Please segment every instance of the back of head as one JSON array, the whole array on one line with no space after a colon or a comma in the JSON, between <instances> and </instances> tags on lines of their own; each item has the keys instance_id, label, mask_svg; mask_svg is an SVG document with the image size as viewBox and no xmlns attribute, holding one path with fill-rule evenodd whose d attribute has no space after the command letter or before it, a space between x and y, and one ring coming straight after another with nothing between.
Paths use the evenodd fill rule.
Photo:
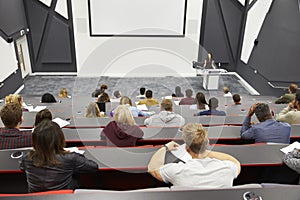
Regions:
<instances>
[{"instance_id":1,"label":"back of head","mask_svg":"<svg viewBox=\"0 0 300 200\"><path fill-rule=\"evenodd\" d=\"M197 104L207 104L207 102L205 96L202 92L198 92L196 95L196 98Z\"/></svg>"},{"instance_id":2,"label":"back of head","mask_svg":"<svg viewBox=\"0 0 300 200\"><path fill-rule=\"evenodd\" d=\"M296 93L298 88L298 86L297 85L292 83L292 84L289 85L289 91L292 93Z\"/></svg>"},{"instance_id":3,"label":"back of head","mask_svg":"<svg viewBox=\"0 0 300 200\"><path fill-rule=\"evenodd\" d=\"M161 103L161 109L167 111L172 111L172 101L169 99L163 99Z\"/></svg>"},{"instance_id":4,"label":"back of head","mask_svg":"<svg viewBox=\"0 0 300 200\"><path fill-rule=\"evenodd\" d=\"M67 98L68 97L68 93L66 88L62 88L60 91L60 92L58 96L60 98Z\"/></svg>"},{"instance_id":5,"label":"back of head","mask_svg":"<svg viewBox=\"0 0 300 200\"><path fill-rule=\"evenodd\" d=\"M48 93L44 93L46 94L43 94L41 99L41 103L56 103L56 99L55 98L52 94Z\"/></svg>"},{"instance_id":6,"label":"back of head","mask_svg":"<svg viewBox=\"0 0 300 200\"><path fill-rule=\"evenodd\" d=\"M91 118L95 118L100 117L100 111L98 105L94 102L90 102L87 107L85 117Z\"/></svg>"},{"instance_id":7,"label":"back of head","mask_svg":"<svg viewBox=\"0 0 300 200\"><path fill-rule=\"evenodd\" d=\"M17 94L10 94L6 96L5 99L5 104L12 103L16 103L20 105L22 108L22 96L21 96Z\"/></svg>"},{"instance_id":8,"label":"back of head","mask_svg":"<svg viewBox=\"0 0 300 200\"><path fill-rule=\"evenodd\" d=\"M141 87L140 90L140 95L144 95L146 90L144 87Z\"/></svg>"},{"instance_id":9,"label":"back of head","mask_svg":"<svg viewBox=\"0 0 300 200\"><path fill-rule=\"evenodd\" d=\"M188 89L184 92L186 93L186 97L191 98L193 94L193 91L190 89Z\"/></svg>"},{"instance_id":10,"label":"back of head","mask_svg":"<svg viewBox=\"0 0 300 200\"><path fill-rule=\"evenodd\" d=\"M218 106L218 99L214 97L213 97L209 99L209 105L208 103L209 108L213 110L217 108Z\"/></svg>"},{"instance_id":11,"label":"back of head","mask_svg":"<svg viewBox=\"0 0 300 200\"><path fill-rule=\"evenodd\" d=\"M59 164L59 163L56 158L57 153L58 154L62 154L64 153L65 141L64 135L61 129L58 124L55 123L50 120L43 120L36 126L32 134L32 142L34 150L34 151L31 152L30 156L35 166L42 167L46 165L55 165Z\"/></svg>"},{"instance_id":12,"label":"back of head","mask_svg":"<svg viewBox=\"0 0 300 200\"><path fill-rule=\"evenodd\" d=\"M117 124L126 125L134 125L136 124L131 112L129 109L128 105L119 105L115 110L113 117Z\"/></svg>"},{"instance_id":13,"label":"back of head","mask_svg":"<svg viewBox=\"0 0 300 200\"><path fill-rule=\"evenodd\" d=\"M272 118L272 115L269 107L268 104L262 103L260 103L255 107L254 112L257 118L260 122L262 122L268 119Z\"/></svg>"},{"instance_id":14,"label":"back of head","mask_svg":"<svg viewBox=\"0 0 300 200\"><path fill-rule=\"evenodd\" d=\"M151 90L147 90L146 93L146 98L152 98L153 96L152 97L153 94Z\"/></svg>"},{"instance_id":15,"label":"back of head","mask_svg":"<svg viewBox=\"0 0 300 200\"><path fill-rule=\"evenodd\" d=\"M101 90L106 90L108 88L106 84L102 84L100 87Z\"/></svg>"},{"instance_id":16,"label":"back of head","mask_svg":"<svg viewBox=\"0 0 300 200\"><path fill-rule=\"evenodd\" d=\"M238 103L242 100L241 99L239 94L235 94L232 96L234 103Z\"/></svg>"},{"instance_id":17,"label":"back of head","mask_svg":"<svg viewBox=\"0 0 300 200\"><path fill-rule=\"evenodd\" d=\"M120 105L128 105L132 106L132 102L130 98L126 96L122 96L124 97L121 97L120 101Z\"/></svg>"},{"instance_id":18,"label":"back of head","mask_svg":"<svg viewBox=\"0 0 300 200\"><path fill-rule=\"evenodd\" d=\"M1 119L6 128L15 128L20 123L18 122L22 122L22 109L18 103L10 103L3 105L3 106L0 112Z\"/></svg>"},{"instance_id":19,"label":"back of head","mask_svg":"<svg viewBox=\"0 0 300 200\"><path fill-rule=\"evenodd\" d=\"M223 87L223 91L225 95L226 94L229 92L229 88L227 87Z\"/></svg>"},{"instance_id":20,"label":"back of head","mask_svg":"<svg viewBox=\"0 0 300 200\"><path fill-rule=\"evenodd\" d=\"M110 102L110 98L108 94L104 92L105 93L101 93L98 98L97 102Z\"/></svg>"},{"instance_id":21,"label":"back of head","mask_svg":"<svg viewBox=\"0 0 300 200\"><path fill-rule=\"evenodd\" d=\"M120 98L121 96L121 95L120 91L116 90L118 91L114 91L114 94L115 98Z\"/></svg>"},{"instance_id":22,"label":"back of head","mask_svg":"<svg viewBox=\"0 0 300 200\"><path fill-rule=\"evenodd\" d=\"M52 120L52 115L51 111L47 109L44 109L40 111L36 114L35 119L34 127L35 126L36 126L42 121L46 119L51 120Z\"/></svg>"},{"instance_id":23,"label":"back of head","mask_svg":"<svg viewBox=\"0 0 300 200\"><path fill-rule=\"evenodd\" d=\"M195 154L204 153L207 148L209 141L208 137L207 132L203 127L201 124L193 123L187 123L183 128L183 139L189 149Z\"/></svg>"}]
</instances>

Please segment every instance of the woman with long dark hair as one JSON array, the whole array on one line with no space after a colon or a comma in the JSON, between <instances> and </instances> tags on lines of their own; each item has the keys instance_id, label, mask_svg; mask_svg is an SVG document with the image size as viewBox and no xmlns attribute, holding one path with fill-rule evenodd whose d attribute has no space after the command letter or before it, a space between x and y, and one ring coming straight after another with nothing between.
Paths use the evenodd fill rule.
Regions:
<instances>
[{"instance_id":1,"label":"woman with long dark hair","mask_svg":"<svg viewBox=\"0 0 300 200\"><path fill-rule=\"evenodd\" d=\"M32 134L33 150L23 157L20 167L26 174L29 192L37 192L50 190L73 189L77 188L76 174L82 172L96 172L98 169L98 164L95 162L86 158L82 155L74 152L65 151L65 140L64 135L60 127L56 123L51 121L52 120L45 119L36 126Z\"/></svg>"}]
</instances>

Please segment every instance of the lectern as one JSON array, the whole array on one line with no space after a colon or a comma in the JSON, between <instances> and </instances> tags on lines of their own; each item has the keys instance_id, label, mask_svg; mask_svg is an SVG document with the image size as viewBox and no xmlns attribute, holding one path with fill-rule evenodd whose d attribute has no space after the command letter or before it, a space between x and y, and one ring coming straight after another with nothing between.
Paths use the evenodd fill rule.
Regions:
<instances>
[{"instance_id":1,"label":"lectern","mask_svg":"<svg viewBox=\"0 0 300 200\"><path fill-rule=\"evenodd\" d=\"M219 87L219 82L220 74L226 72L226 70L222 69L204 69L202 73L203 77L203 88L206 90L217 90Z\"/></svg>"}]
</instances>

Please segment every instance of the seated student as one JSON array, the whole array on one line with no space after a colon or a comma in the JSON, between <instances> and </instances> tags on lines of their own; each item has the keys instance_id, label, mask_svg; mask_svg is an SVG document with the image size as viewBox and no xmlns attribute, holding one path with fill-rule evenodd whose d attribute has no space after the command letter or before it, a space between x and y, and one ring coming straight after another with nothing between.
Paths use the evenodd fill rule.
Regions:
<instances>
[{"instance_id":1,"label":"seated student","mask_svg":"<svg viewBox=\"0 0 300 200\"><path fill-rule=\"evenodd\" d=\"M241 98L239 94L234 94L232 97L234 104L235 105L241 105Z\"/></svg>"},{"instance_id":2,"label":"seated student","mask_svg":"<svg viewBox=\"0 0 300 200\"><path fill-rule=\"evenodd\" d=\"M223 91L224 95L222 96L227 97L232 97L232 93L231 95L230 91L228 87L223 87Z\"/></svg>"},{"instance_id":3,"label":"seated student","mask_svg":"<svg viewBox=\"0 0 300 200\"><path fill-rule=\"evenodd\" d=\"M174 126L174 127L178 126L179 127L184 125L185 124L185 120L181 115L177 114L174 113L172 107L172 101L168 99L164 99L161 103L161 110L158 114L154 114L154 115L146 119L145 118L144 125L151 126L160 126L169 127Z\"/></svg>"},{"instance_id":4,"label":"seated student","mask_svg":"<svg viewBox=\"0 0 300 200\"><path fill-rule=\"evenodd\" d=\"M11 103L15 103L19 104L22 109L22 111L28 111L28 109L23 107L24 102L23 101L23 97L21 95L17 94L10 94L6 96L5 99L5 104Z\"/></svg>"},{"instance_id":5,"label":"seated student","mask_svg":"<svg viewBox=\"0 0 300 200\"><path fill-rule=\"evenodd\" d=\"M206 150L209 143L207 132L202 126L201 124L189 123L183 127L183 139L186 145L186 151L191 155L192 159L184 163L182 162L165 164L165 156L166 152L176 150L178 144L172 141L160 148L152 157L148 165L148 172L158 180L167 183L171 183L175 186L195 186L203 188L223 188L232 187L233 181L238 175L241 169L239 161L230 155L224 153Z\"/></svg>"},{"instance_id":6,"label":"seated student","mask_svg":"<svg viewBox=\"0 0 300 200\"><path fill-rule=\"evenodd\" d=\"M205 96L202 92L198 92L196 95L195 101L194 103L196 104L191 105L190 108L192 110L207 110L209 109L208 104L206 100Z\"/></svg>"},{"instance_id":7,"label":"seated student","mask_svg":"<svg viewBox=\"0 0 300 200\"><path fill-rule=\"evenodd\" d=\"M132 102L130 98L126 96L122 96L124 97L121 97L120 101L120 105L127 105L133 116L134 117L143 117L150 116L150 114L146 113L141 110L137 108L132 105ZM110 113L110 116L113 117L115 110L114 108Z\"/></svg>"},{"instance_id":8,"label":"seated student","mask_svg":"<svg viewBox=\"0 0 300 200\"><path fill-rule=\"evenodd\" d=\"M146 99L143 99L138 102L138 106L139 105L145 104L147 106L151 106L158 105L159 103L157 99L153 99L152 96L153 94L151 90L147 90L146 93Z\"/></svg>"},{"instance_id":9,"label":"seated student","mask_svg":"<svg viewBox=\"0 0 300 200\"><path fill-rule=\"evenodd\" d=\"M25 171L28 185L28 192L38 192L52 190L73 189L78 188L77 180L75 179L75 175L81 172L97 172L98 168L98 164L91 160L86 159L83 155L76 153L64 150L65 144L65 139L61 128L56 123L49 120L42 120L35 128L32 134L33 150L23 157L20 166L21 170Z\"/></svg>"},{"instance_id":10,"label":"seated student","mask_svg":"<svg viewBox=\"0 0 300 200\"><path fill-rule=\"evenodd\" d=\"M41 99L41 103L56 103L57 102L55 98L52 94L48 93L46 93L42 95Z\"/></svg>"},{"instance_id":11,"label":"seated student","mask_svg":"<svg viewBox=\"0 0 300 200\"><path fill-rule=\"evenodd\" d=\"M119 90L115 90L117 91L114 91L114 95L115 99L120 99L122 96Z\"/></svg>"},{"instance_id":12,"label":"seated student","mask_svg":"<svg viewBox=\"0 0 300 200\"><path fill-rule=\"evenodd\" d=\"M62 88L59 93L58 96L58 98L69 98L68 93L66 88Z\"/></svg>"},{"instance_id":13,"label":"seated student","mask_svg":"<svg viewBox=\"0 0 300 200\"><path fill-rule=\"evenodd\" d=\"M136 98L141 99L145 99L146 98L145 94L146 90L144 87L141 87L140 89L140 93L137 97L136 95Z\"/></svg>"},{"instance_id":14,"label":"seated student","mask_svg":"<svg viewBox=\"0 0 300 200\"><path fill-rule=\"evenodd\" d=\"M295 99L295 95L297 91L298 87L297 85L292 83L292 84L289 85L289 87L288 92L290 93L285 94L279 98L275 101L275 104L287 104L291 102Z\"/></svg>"},{"instance_id":15,"label":"seated student","mask_svg":"<svg viewBox=\"0 0 300 200\"><path fill-rule=\"evenodd\" d=\"M184 96L181 91L181 87L180 86L176 86L175 89L175 93L172 94L172 97L174 94L174 97L184 97Z\"/></svg>"},{"instance_id":16,"label":"seated student","mask_svg":"<svg viewBox=\"0 0 300 200\"><path fill-rule=\"evenodd\" d=\"M244 139L254 139L256 143L262 142L267 143L265 142L284 143L289 144L290 142L290 133L291 129L290 125L286 123L278 122L274 119L269 107L268 104L262 103L257 103L252 106L249 110L248 114L246 117L241 130L241 138ZM252 117L255 112L255 114L260 123L253 125L251 125L251 117Z\"/></svg>"},{"instance_id":17,"label":"seated student","mask_svg":"<svg viewBox=\"0 0 300 200\"><path fill-rule=\"evenodd\" d=\"M96 89L92 94L92 97L97 97L101 94L106 92L104 91L108 89L108 88L106 84L102 84L100 87L100 89Z\"/></svg>"},{"instance_id":18,"label":"seated student","mask_svg":"<svg viewBox=\"0 0 300 200\"><path fill-rule=\"evenodd\" d=\"M292 102L277 115L276 120L281 122L285 122L291 124L300 124L300 94L296 94L295 98L296 99Z\"/></svg>"},{"instance_id":19,"label":"seated student","mask_svg":"<svg viewBox=\"0 0 300 200\"><path fill-rule=\"evenodd\" d=\"M101 103L105 102L104 103L110 102L110 98L108 94L104 92L105 93L101 93L98 97L97 102Z\"/></svg>"},{"instance_id":20,"label":"seated student","mask_svg":"<svg viewBox=\"0 0 300 200\"><path fill-rule=\"evenodd\" d=\"M192 97L193 93L194 92L190 89L188 89L184 92L186 93L186 98L182 98L179 103L179 105L190 105L194 104L195 100L196 99Z\"/></svg>"},{"instance_id":21,"label":"seated student","mask_svg":"<svg viewBox=\"0 0 300 200\"><path fill-rule=\"evenodd\" d=\"M3 106L0 112L1 119L5 127L4 128L0 128L0 149L11 149L25 147L30 147L32 146L31 135L31 131L20 131L19 128L23 120L22 114L22 110L19 104L17 103L8 103Z\"/></svg>"},{"instance_id":22,"label":"seated student","mask_svg":"<svg viewBox=\"0 0 300 200\"><path fill-rule=\"evenodd\" d=\"M109 146L127 147L136 146L136 143L138 139L143 137L144 134L142 130L137 126L135 121L127 105L119 105L115 110L113 118L115 120L110 122L107 125L100 134L101 140L106 140L106 145Z\"/></svg>"},{"instance_id":23,"label":"seated student","mask_svg":"<svg viewBox=\"0 0 300 200\"><path fill-rule=\"evenodd\" d=\"M100 112L100 110L98 106L95 102L90 102L87 107L86 110L85 117L90 118L94 118L101 117Z\"/></svg>"},{"instance_id":24,"label":"seated student","mask_svg":"<svg viewBox=\"0 0 300 200\"><path fill-rule=\"evenodd\" d=\"M299 149L294 149L293 151L288 153L283 156L283 162L289 167L295 171L300 174L300 153Z\"/></svg>"},{"instance_id":25,"label":"seated student","mask_svg":"<svg viewBox=\"0 0 300 200\"><path fill-rule=\"evenodd\" d=\"M224 116L227 114L223 111L221 111L217 110L218 104L219 102L217 98L213 97L209 99L209 105L208 103L209 110L202 111L194 115L196 116L211 115L220 116Z\"/></svg>"},{"instance_id":26,"label":"seated student","mask_svg":"<svg viewBox=\"0 0 300 200\"><path fill-rule=\"evenodd\" d=\"M35 127L42 121L46 119L51 120L52 120L52 115L51 111L47 109L44 109L38 112L37 113L35 117L35 121L34 125Z\"/></svg>"}]
</instances>

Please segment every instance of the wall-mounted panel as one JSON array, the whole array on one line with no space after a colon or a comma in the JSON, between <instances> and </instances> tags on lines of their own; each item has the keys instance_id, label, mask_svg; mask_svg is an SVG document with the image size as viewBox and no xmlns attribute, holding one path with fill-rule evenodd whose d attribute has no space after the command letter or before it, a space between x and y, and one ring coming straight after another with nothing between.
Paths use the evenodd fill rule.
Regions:
<instances>
[{"instance_id":1,"label":"wall-mounted panel","mask_svg":"<svg viewBox=\"0 0 300 200\"><path fill-rule=\"evenodd\" d=\"M18 69L17 61L15 51L14 44L12 43L8 43L4 40L1 37L0 40L0 51L1 59L0 63L1 69L0 78L0 82L3 82L4 80Z\"/></svg>"}]
</instances>

